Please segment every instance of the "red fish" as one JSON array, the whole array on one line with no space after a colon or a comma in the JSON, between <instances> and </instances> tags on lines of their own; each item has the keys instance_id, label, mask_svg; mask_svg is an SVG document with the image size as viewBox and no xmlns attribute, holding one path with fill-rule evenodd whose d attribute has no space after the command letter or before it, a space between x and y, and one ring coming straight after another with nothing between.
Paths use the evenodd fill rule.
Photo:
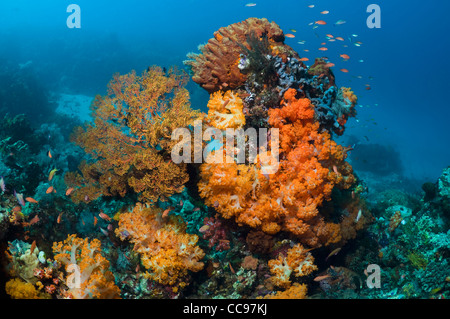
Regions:
<instances>
[{"instance_id":1,"label":"red fish","mask_svg":"<svg viewBox=\"0 0 450 319\"><path fill-rule=\"evenodd\" d=\"M39 215L35 215L30 221L28 224L30 226L39 222L40 220L38 216Z\"/></svg>"},{"instance_id":2,"label":"red fish","mask_svg":"<svg viewBox=\"0 0 450 319\"><path fill-rule=\"evenodd\" d=\"M168 216L170 211L171 211L171 207L170 207L165 210L164 211L162 214L162 217L165 218Z\"/></svg>"},{"instance_id":3,"label":"red fish","mask_svg":"<svg viewBox=\"0 0 450 319\"><path fill-rule=\"evenodd\" d=\"M34 251L36 247L36 241L35 239L32 243L30 250L30 254L32 254Z\"/></svg>"},{"instance_id":4,"label":"red fish","mask_svg":"<svg viewBox=\"0 0 450 319\"><path fill-rule=\"evenodd\" d=\"M109 216L102 212L100 212L99 215L99 217L105 220L110 222L111 220L111 218Z\"/></svg>"},{"instance_id":5,"label":"red fish","mask_svg":"<svg viewBox=\"0 0 450 319\"><path fill-rule=\"evenodd\" d=\"M24 199L28 202L33 203L38 203L38 201L31 197L27 197Z\"/></svg>"},{"instance_id":6,"label":"red fish","mask_svg":"<svg viewBox=\"0 0 450 319\"><path fill-rule=\"evenodd\" d=\"M58 215L57 220L57 224L60 224L61 220L61 219L63 212L62 212Z\"/></svg>"},{"instance_id":7,"label":"red fish","mask_svg":"<svg viewBox=\"0 0 450 319\"><path fill-rule=\"evenodd\" d=\"M329 275L325 275L321 276L318 276L313 279L314 281L318 282L330 277L332 276Z\"/></svg>"}]
</instances>

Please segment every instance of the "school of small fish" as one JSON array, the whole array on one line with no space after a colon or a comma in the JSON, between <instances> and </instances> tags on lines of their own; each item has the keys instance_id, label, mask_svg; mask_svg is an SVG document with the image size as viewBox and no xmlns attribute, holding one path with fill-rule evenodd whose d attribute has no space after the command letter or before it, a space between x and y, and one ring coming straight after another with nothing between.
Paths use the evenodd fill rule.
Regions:
<instances>
[{"instance_id":1,"label":"school of small fish","mask_svg":"<svg viewBox=\"0 0 450 319\"><path fill-rule=\"evenodd\" d=\"M330 55L335 52L334 47L332 48L327 45L330 43L340 43L343 49L338 50L336 61L331 60L327 57L324 57L326 62L325 66L329 68L335 67L338 63L338 70L345 74L350 74L351 77L360 80L365 78L361 75L352 75L353 66L348 65L344 65L341 63L346 63L351 60L360 63L365 63L364 59L351 59L349 52L351 47L361 47L364 43L356 39L360 36L354 33L347 35L342 35L342 31L343 29L339 27L347 23L347 21L343 19L339 19L334 22L326 21L329 19L319 19L321 18L307 24L314 31L314 35L319 39L323 38L318 31L322 28L329 30L333 29L333 31L329 32L324 35L326 41L320 43L319 51L327 52L331 51ZM317 18L321 16L333 16L333 12L330 10L324 10L327 8L319 8L320 11L316 11L319 7L318 3L307 5L307 7L313 12L317 12ZM285 34L285 38L296 38L297 29L293 28L289 29L292 33ZM364 87L365 91L370 91L373 87L369 84L365 82ZM307 40L300 40L296 42L300 45L303 45L307 44ZM299 61L306 62L311 61L311 58L303 57ZM313 52L309 49L303 49L303 52ZM367 80L371 80L374 78L368 75ZM340 34L334 34L334 32L339 32ZM257 4L251 3L252 6Z\"/></svg>"}]
</instances>

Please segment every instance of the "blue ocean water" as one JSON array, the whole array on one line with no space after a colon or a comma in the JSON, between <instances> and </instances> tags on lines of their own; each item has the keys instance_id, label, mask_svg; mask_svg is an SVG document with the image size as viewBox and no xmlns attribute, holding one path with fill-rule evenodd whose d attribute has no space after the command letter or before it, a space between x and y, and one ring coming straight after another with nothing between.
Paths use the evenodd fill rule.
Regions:
<instances>
[{"instance_id":1,"label":"blue ocean water","mask_svg":"<svg viewBox=\"0 0 450 319\"><path fill-rule=\"evenodd\" d=\"M415 298L419 296L435 297L443 291L449 292L448 260L450 245L448 226L449 171L442 173L450 164L450 108L448 87L450 40L448 36L450 3L446 1L340 0L238 0L222 1L200 0L145 1L67 0L1 0L0 5L0 119L6 114L26 114L40 133L51 132L42 140L32 140L37 156L33 172L41 165L49 170L59 168L58 174L76 171L82 154L51 156L48 150L55 144L61 151L76 123L65 123L53 114L64 114L78 121L90 120L89 106L97 94L106 95L108 83L115 73L125 74L134 69L138 73L153 65L169 68L174 65L189 71L184 62L190 52L199 52L198 46L206 43L218 29L251 17L265 18L278 24L287 36L285 42L311 65L318 56L332 62L337 87L350 87L358 97L357 116L348 120L344 135L335 137L340 144L352 147L348 159L360 181L333 204L340 209L332 221L338 223L355 212L355 223L370 210L359 202L353 207L348 200L362 193L371 199L373 222L356 241L339 248L334 255L327 250L319 250L317 260L321 275L336 269L329 267L328 259L336 255L342 266L363 273L365 266L375 260L389 271L389 282L379 294L370 292L363 296ZM51 243L75 231L82 236L101 239L122 287L137 287L138 278L131 284L127 283L130 265L138 272L139 258L129 261L130 249L118 257L114 252L117 242L110 240L117 223L112 217L137 198L134 194L124 199L102 199L89 207L89 198L80 204L70 203L62 176L57 176L53 193L47 171L33 176L7 176L5 194L14 199L12 186L24 181L30 182L20 191L36 198L42 206L33 206L30 200L24 205L25 227L39 215L42 222L28 234L49 252ZM206 206L183 191L159 206L166 211L176 206L175 215L186 218L188 231L201 236L202 222L209 227L215 223L211 211L219 205ZM191 80L188 84L192 108L206 112L210 94ZM217 259L224 263L228 273L236 274L224 252L207 251L209 277ZM81 10L81 28L68 28L69 4L77 4ZM370 28L367 20L371 13L366 10L371 3L380 6L380 28ZM15 228L8 233L0 228L0 239L31 239ZM3 183L4 167L13 167L10 171L22 171L7 160L16 155L11 152L0 161L0 177ZM335 296L310 278L313 288ZM163 295L174 299L177 294L169 288ZM258 252L265 263L274 256ZM404 219L395 224L394 216L399 211ZM143 291L134 291L127 296L146 296ZM110 219L97 218L99 211L106 212ZM271 251L281 251L282 234L278 236L279 245ZM401 254L397 249L402 241L408 242ZM19 206L8 201L10 214ZM332 205L323 205L323 209L331 216ZM244 240L234 234L234 243ZM202 249L209 246L203 236ZM69 206L73 214L62 211ZM54 195L58 200L48 199L47 195ZM16 95L22 88L25 96ZM204 221L203 216L209 216L212 220ZM229 234L240 233L234 228ZM436 184L441 175L443 183ZM22 242L26 250L30 244ZM426 181L434 185L423 186ZM64 223L65 218L74 224Z\"/></svg>"},{"instance_id":2,"label":"blue ocean water","mask_svg":"<svg viewBox=\"0 0 450 319\"><path fill-rule=\"evenodd\" d=\"M68 1L42 1L35 3L20 0L0 2L0 60L13 64L24 64L28 62L43 86L55 91L93 96L104 92L106 85L114 72L126 73L132 69L141 70L152 64L164 66L181 65L188 52L197 52L197 46L207 41L218 28L252 17L264 17L279 24L286 34L296 29L295 37L285 41L303 56L312 59L325 55L336 64L335 71L338 85L352 87L359 98L358 117L349 122L346 135L354 135L366 141L392 146L400 155L404 168L404 175L409 178L435 180L450 159L450 150L448 146L450 110L448 106L446 84L449 67L448 60L449 39L447 35L449 22L446 18L450 5L444 1L429 3L421 1L376 1L381 9L381 28L367 28L366 21L369 15L365 10L371 2L344 0L255 1L256 6L244 6L250 1L232 1L222 2L197 0L179 1L102 1L77 1L81 11L81 29L69 29L66 24ZM330 44L325 54L317 50L322 42L326 42L326 33L362 42L361 46L344 47L340 40ZM206 93L192 85L193 106L204 109L207 99ZM308 23L324 18L329 23L314 30ZM348 54L351 58L344 62L340 54ZM345 24L334 26L337 20L346 20ZM348 69L349 73L339 72L340 67ZM325 10L330 11L326 16L319 13ZM370 85L371 91L366 90L366 85Z\"/></svg>"}]
</instances>

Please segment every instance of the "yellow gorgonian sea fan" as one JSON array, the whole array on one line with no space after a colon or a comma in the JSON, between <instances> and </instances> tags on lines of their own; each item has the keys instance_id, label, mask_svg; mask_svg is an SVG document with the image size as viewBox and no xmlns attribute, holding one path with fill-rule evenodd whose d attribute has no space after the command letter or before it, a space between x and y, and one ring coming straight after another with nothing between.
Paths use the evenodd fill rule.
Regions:
<instances>
[{"instance_id":1,"label":"yellow gorgonian sea fan","mask_svg":"<svg viewBox=\"0 0 450 319\"><path fill-rule=\"evenodd\" d=\"M71 197L76 202L88 202L102 196L124 196L131 192L137 193L142 201L153 202L159 199L163 200L174 193L181 191L188 179L185 163L176 164L171 161L171 149L177 143L170 138L175 129L191 126L200 113L191 109L188 92L184 87L188 79L187 74L173 69L166 72L159 67L150 67L139 77L134 71L124 75L115 74L108 86L108 94L104 96L97 96L91 107L93 120L84 127L77 128L72 135L71 140L83 148L90 158L82 163L79 169L81 173L67 173L65 179L67 184L75 189Z\"/></svg>"}]
</instances>

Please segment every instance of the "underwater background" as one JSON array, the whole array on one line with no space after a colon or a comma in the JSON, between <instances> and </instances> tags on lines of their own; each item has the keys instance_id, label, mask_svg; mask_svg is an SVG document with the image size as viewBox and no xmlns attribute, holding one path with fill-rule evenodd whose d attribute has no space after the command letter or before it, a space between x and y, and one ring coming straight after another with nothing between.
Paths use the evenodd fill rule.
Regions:
<instances>
[{"instance_id":1,"label":"underwater background","mask_svg":"<svg viewBox=\"0 0 450 319\"><path fill-rule=\"evenodd\" d=\"M170 1L41 1L7 0L0 2L0 215L2 266L1 294L3 298L266 298L448 298L450 287L450 229L450 169L448 81L449 19L450 2L402 1L306 0L206 1L202 0ZM252 177L244 187L242 166L235 170L187 165L179 167L169 161L171 143L164 130L191 125L200 112L223 109L235 97L213 96L220 88L209 89L195 79L202 50L218 29L253 18L265 19L278 25L284 34L283 40L269 38L274 25L267 32L274 63L286 64L286 70L309 69L321 57L326 70L291 81L277 98L278 107L284 103L308 110L299 97L288 97L289 88L308 87L306 96L334 104L339 95L347 96L352 106L335 116L340 130L324 120L315 137L334 148L320 164L327 177L317 177L317 187L294 197L297 202L279 206L289 211L284 218L272 207L287 178L263 180L260 191L268 196L249 194L248 206L267 204L256 213L244 211L232 204L238 193L251 193ZM245 104L230 112L235 116L244 110L247 126L251 124L250 116L261 116L265 123L283 128L287 118L275 125L275 116L288 116L282 112L245 113L251 103L240 94ZM160 109L161 122L144 121L151 108L139 107L141 101L159 106L158 95L175 110ZM259 92L256 73L232 89L233 82L221 83L220 92L243 88L249 92ZM74 259L81 260L82 288L70 288L67 282ZM66 22L71 2L81 7L81 28L68 28ZM373 2L381 8L381 28L369 28L367 6ZM259 57L250 50L265 52L265 38L253 39L248 32L246 42L261 43L241 52L251 61ZM368 265L378 265L381 272L381 287L367 287ZM144 91L153 80L157 97L131 92L133 82ZM282 173L319 171L318 167L298 163ZM152 151L133 147L143 141L129 136L140 133L148 141L154 141ZM331 99L325 89L332 79L338 92ZM236 177L234 183L220 185L220 174ZM110 108L122 102L131 108L116 114ZM291 125L313 125L314 119L302 119ZM286 56L301 58L301 64L287 63ZM89 110L96 95L101 95L94 110ZM235 117L229 127L241 127ZM129 154L136 154L131 165L127 163ZM263 90L268 102L276 98ZM122 131L114 128L121 123L128 128ZM133 122L133 115L146 123ZM236 64L245 62L237 54ZM78 129L86 120L92 124ZM180 88L185 84L189 97Z\"/></svg>"}]
</instances>

